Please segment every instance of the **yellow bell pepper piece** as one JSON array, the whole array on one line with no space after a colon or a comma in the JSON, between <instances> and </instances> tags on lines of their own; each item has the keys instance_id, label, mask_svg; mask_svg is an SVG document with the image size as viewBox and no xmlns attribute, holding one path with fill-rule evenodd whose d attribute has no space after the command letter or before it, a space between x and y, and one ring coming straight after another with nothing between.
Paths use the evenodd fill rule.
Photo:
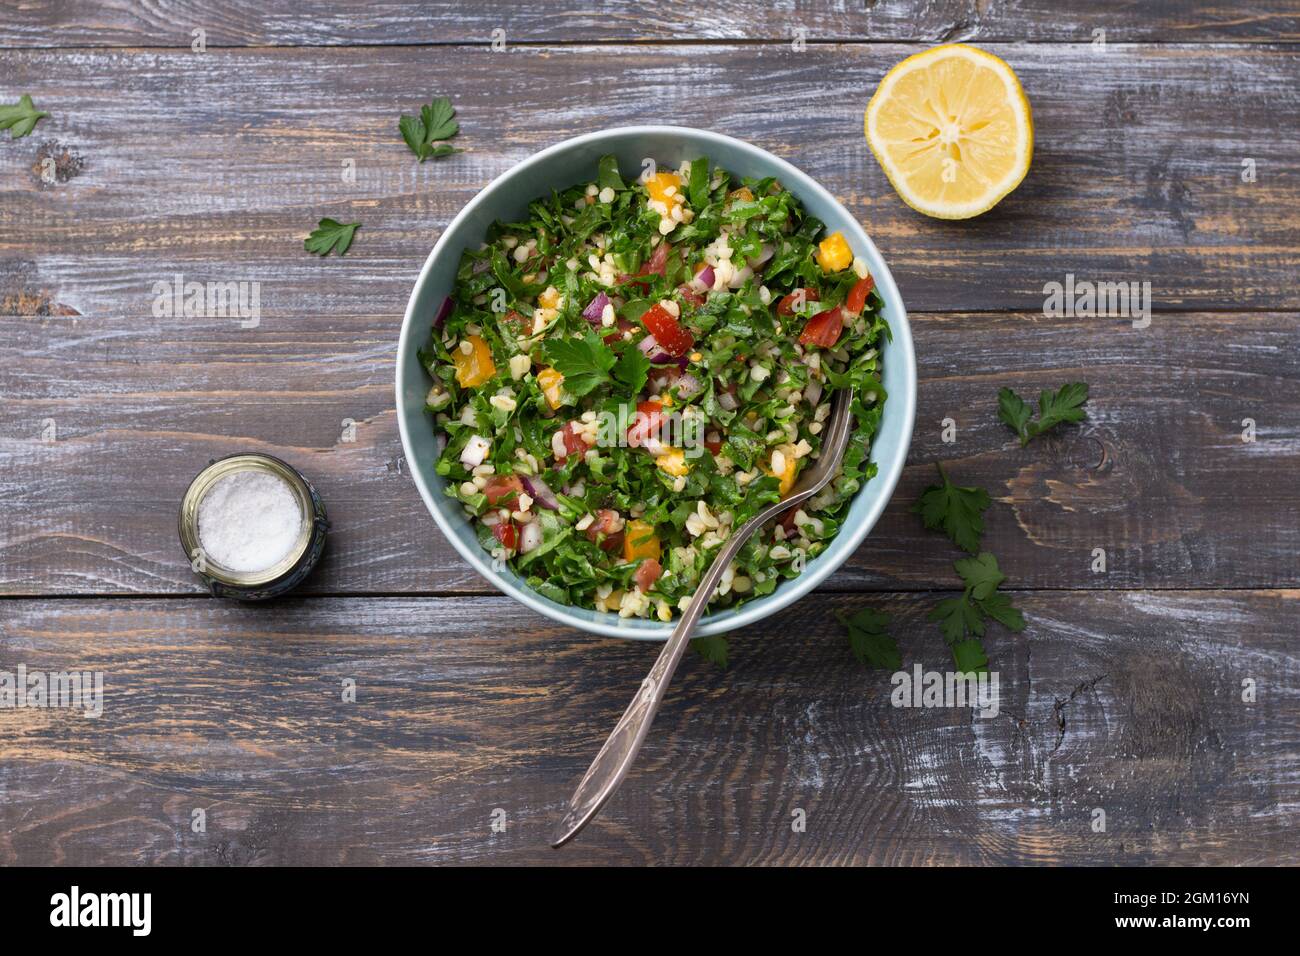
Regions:
<instances>
[{"instance_id":1,"label":"yellow bell pepper piece","mask_svg":"<svg viewBox=\"0 0 1300 956\"><path fill-rule=\"evenodd\" d=\"M826 238L819 245L816 258L823 271L830 273L842 271L850 266L853 260L853 253L843 235L837 231Z\"/></svg>"},{"instance_id":2,"label":"yellow bell pepper piece","mask_svg":"<svg viewBox=\"0 0 1300 956\"><path fill-rule=\"evenodd\" d=\"M558 308L561 298L561 294L551 285L539 295L538 300L539 305L545 308L552 309Z\"/></svg>"},{"instance_id":3,"label":"yellow bell pepper piece","mask_svg":"<svg viewBox=\"0 0 1300 956\"><path fill-rule=\"evenodd\" d=\"M771 464L763 466L763 470L769 475L779 479L779 492L782 498L788 494L794 485L797 469L797 461L792 451L783 451L784 469L779 473L772 469Z\"/></svg>"},{"instance_id":4,"label":"yellow bell pepper piece","mask_svg":"<svg viewBox=\"0 0 1300 956\"><path fill-rule=\"evenodd\" d=\"M623 553L625 561L629 562L652 558L658 561L661 551L660 541L655 534L654 525L640 519L632 519L627 522L624 531Z\"/></svg>"},{"instance_id":5,"label":"yellow bell pepper piece","mask_svg":"<svg viewBox=\"0 0 1300 956\"><path fill-rule=\"evenodd\" d=\"M753 201L754 197L752 191L746 186L741 187L726 194L728 199L746 202Z\"/></svg>"},{"instance_id":6,"label":"yellow bell pepper piece","mask_svg":"<svg viewBox=\"0 0 1300 956\"><path fill-rule=\"evenodd\" d=\"M658 172L646 181L646 187L651 199L663 202L670 210L673 205L679 205L685 200L681 190L681 177L675 173L669 172ZM670 196L668 192L669 188L676 188Z\"/></svg>"},{"instance_id":7,"label":"yellow bell pepper piece","mask_svg":"<svg viewBox=\"0 0 1300 956\"><path fill-rule=\"evenodd\" d=\"M671 448L656 459L656 466L670 475L676 477L686 475L689 471L689 467L685 460L684 450L679 448Z\"/></svg>"},{"instance_id":8,"label":"yellow bell pepper piece","mask_svg":"<svg viewBox=\"0 0 1300 956\"><path fill-rule=\"evenodd\" d=\"M537 380L547 402L552 409L556 409L562 404L563 396L562 384L564 380L563 375L551 366L538 371Z\"/></svg>"},{"instance_id":9,"label":"yellow bell pepper piece","mask_svg":"<svg viewBox=\"0 0 1300 956\"><path fill-rule=\"evenodd\" d=\"M496 371L492 358L491 350L486 341L480 336L470 335L451 353L456 370L456 380L460 386L470 388L475 387L489 380L495 375ZM462 345L467 342L470 346L470 352L466 352Z\"/></svg>"}]
</instances>

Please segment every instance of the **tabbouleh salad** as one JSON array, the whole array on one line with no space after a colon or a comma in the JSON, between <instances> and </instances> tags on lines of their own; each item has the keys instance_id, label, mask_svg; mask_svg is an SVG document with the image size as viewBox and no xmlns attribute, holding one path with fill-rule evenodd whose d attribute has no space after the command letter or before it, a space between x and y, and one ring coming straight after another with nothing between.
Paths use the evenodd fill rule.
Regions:
<instances>
[{"instance_id":1,"label":"tabbouleh salad","mask_svg":"<svg viewBox=\"0 0 1300 956\"><path fill-rule=\"evenodd\" d=\"M713 554L734 527L790 492L803 468L817 456L834 391L853 386L855 429L839 475L824 490L751 539L725 573L712 604L727 607L773 591L781 579L796 577L836 534L852 497L877 471L867 454L884 405L879 348L888 332L867 266L838 231L830 235L775 178L736 178L701 159L625 181L613 156L600 159L596 180L533 201L523 222L493 224L482 247L464 252L453 293L441 306L421 359L434 382L426 401L445 443L435 467L474 524L481 546L516 570L535 591L559 603L668 622L688 603Z\"/></svg>"}]
</instances>

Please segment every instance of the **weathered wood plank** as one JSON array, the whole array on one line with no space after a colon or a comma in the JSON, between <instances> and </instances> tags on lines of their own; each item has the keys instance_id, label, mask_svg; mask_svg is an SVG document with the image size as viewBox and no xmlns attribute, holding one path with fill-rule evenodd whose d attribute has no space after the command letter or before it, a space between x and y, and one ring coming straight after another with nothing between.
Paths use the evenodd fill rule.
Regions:
<instances>
[{"instance_id":1,"label":"weathered wood plank","mask_svg":"<svg viewBox=\"0 0 1300 956\"><path fill-rule=\"evenodd\" d=\"M315 599L255 607L196 600L0 601L0 669L104 671L104 714L93 720L65 710L0 710L0 861L6 864L469 863L1296 864L1300 695L1294 633L1297 591L1020 594L1029 630L986 639L1000 683L1000 713L986 720L963 708L894 708L888 675L864 671L851 658L831 611L859 607L862 598L824 595L733 639L733 662L725 672L688 657L629 782L581 840L558 855L544 845L549 823L652 660L652 646L594 639L559 628L503 599ZM923 616L937 595L878 595L872 603L890 611L908 663L947 667L941 637ZM791 832L792 812L806 811L807 832ZM344 679L356 680L356 703L340 699ZM190 830L195 809L206 810L206 833ZM505 812L505 833L489 828L497 808ZM1247 678L1258 688L1253 704L1241 699ZM1093 832L1097 809L1105 811L1105 832Z\"/></svg>"},{"instance_id":2,"label":"weathered wood plank","mask_svg":"<svg viewBox=\"0 0 1300 956\"><path fill-rule=\"evenodd\" d=\"M498 55L484 49L352 48L178 52L10 52L0 55L4 98L28 91L52 115L27 140L0 142L0 309L138 314L149 309L153 282L173 276L263 281L263 313L276 316L400 314L419 265L442 227L486 182L543 146L580 132L633 122L684 122L737 135L772 149L816 175L860 217L886 255L912 311L1040 310L1044 285L1070 273L1097 281L1149 281L1155 309L1300 309L1297 209L1300 205L1300 53L1289 47L1112 46L993 45L1020 72L1033 103L1038 134L1034 167L1024 184L992 213L964 224L930 221L902 205L872 158L861 134L861 112L879 76L916 47L811 45L802 53L780 46L518 48ZM419 166L396 134L397 114L414 109L431 91L450 95L460 110L462 155ZM300 241L323 214L364 223L346 262L307 258ZM54 159L55 184L40 178L46 156ZM1242 183L1243 160L1254 160L1256 181ZM356 183L342 180L345 162L355 163Z\"/></svg>"},{"instance_id":3,"label":"weathered wood plank","mask_svg":"<svg viewBox=\"0 0 1300 956\"><path fill-rule=\"evenodd\" d=\"M910 466L878 527L830 585L837 589L931 588L951 578L955 552L943 535L925 531L909 509L942 461L956 482L987 487L998 501L989 514L985 542L1020 587L1290 587L1300 584L1300 489L1294 480L1300 445L1300 319L1287 313L1158 315L1145 331L1120 321L995 314L915 315L921 386ZM8 319L0 350L0 506L0 593L191 593L198 589L176 541L175 510L188 480L212 457L243 450L264 450L298 464L321 489L335 527L324 563L306 587L310 592L433 593L491 590L448 546L425 511L403 462L390 391L396 329L389 316L337 317L267 318L257 330L240 329L235 319L20 317ZM1073 379L1092 384L1088 422L1021 447L996 417L998 387L1009 385L1029 398ZM1092 572L1095 548L1106 550L1106 574ZM1255 420L1256 442L1242 442L1243 420ZM942 421L953 419L956 441L944 444ZM356 423L354 442L344 441L345 419Z\"/></svg>"},{"instance_id":4,"label":"weathered wood plank","mask_svg":"<svg viewBox=\"0 0 1300 956\"><path fill-rule=\"evenodd\" d=\"M149 46L190 47L195 29L204 29L206 43L216 46L485 43L500 29L507 43L791 39L802 29L810 40L913 40L931 42L1014 40L1089 41L1095 29L1105 29L1107 42L1166 41L1184 42L1286 40L1300 38L1300 20L1293 4L1277 0L1207 5L1181 0L1137 4L1123 0L1095 0L1072 11L1050 0L803 0L778 4L717 0L706 7L674 0L649 5L631 0L589 0L580 4L535 0L507 4L392 0L362 4L340 0L272 4L243 0L195 3L184 0L159 0L146 4L130 0L29 0L10 11L0 26L0 46L61 47Z\"/></svg>"}]
</instances>

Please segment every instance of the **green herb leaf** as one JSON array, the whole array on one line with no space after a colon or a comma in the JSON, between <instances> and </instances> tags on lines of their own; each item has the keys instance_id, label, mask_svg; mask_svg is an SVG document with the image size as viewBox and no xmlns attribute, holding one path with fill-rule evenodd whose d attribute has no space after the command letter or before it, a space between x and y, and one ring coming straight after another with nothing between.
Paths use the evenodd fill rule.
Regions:
<instances>
[{"instance_id":1,"label":"green herb leaf","mask_svg":"<svg viewBox=\"0 0 1300 956\"><path fill-rule=\"evenodd\" d=\"M708 158L702 157L691 163L691 170L687 190L689 200L692 208L698 210L702 210L706 207L709 197L710 171Z\"/></svg>"},{"instance_id":2,"label":"green herb leaf","mask_svg":"<svg viewBox=\"0 0 1300 956\"><path fill-rule=\"evenodd\" d=\"M1024 630L1026 626L1026 622L1021 611L1012 605L1010 600L1004 593L996 592L978 602L980 610L988 617L1003 625L1013 632L1018 633Z\"/></svg>"},{"instance_id":3,"label":"green herb leaf","mask_svg":"<svg viewBox=\"0 0 1300 956\"><path fill-rule=\"evenodd\" d=\"M619 169L617 158L610 154L599 159L597 181L601 188L609 187L619 192L626 188Z\"/></svg>"},{"instance_id":4,"label":"green herb leaf","mask_svg":"<svg viewBox=\"0 0 1300 956\"><path fill-rule=\"evenodd\" d=\"M971 603L966 594L959 598L950 598L942 600L930 613L929 619L939 624L942 633L949 644L962 640L968 632L981 636L985 633L984 621L981 614Z\"/></svg>"},{"instance_id":5,"label":"green herb leaf","mask_svg":"<svg viewBox=\"0 0 1300 956\"><path fill-rule=\"evenodd\" d=\"M691 640L690 644L693 651L706 660L725 668L728 662L728 643L725 636L715 635L705 637L695 638Z\"/></svg>"},{"instance_id":6,"label":"green herb leaf","mask_svg":"<svg viewBox=\"0 0 1300 956\"><path fill-rule=\"evenodd\" d=\"M968 639L956 642L951 646L951 650L956 669L960 673L972 673L987 671L988 660L981 642L975 639Z\"/></svg>"},{"instance_id":7,"label":"green herb leaf","mask_svg":"<svg viewBox=\"0 0 1300 956\"><path fill-rule=\"evenodd\" d=\"M1006 387L999 391L999 418L1018 434L1022 446L1059 424L1084 420L1085 416L1082 406L1088 399L1088 385L1084 383L1068 383L1055 392L1046 389L1040 393L1038 419L1031 422L1032 410L1015 392Z\"/></svg>"},{"instance_id":8,"label":"green herb leaf","mask_svg":"<svg viewBox=\"0 0 1300 956\"><path fill-rule=\"evenodd\" d=\"M851 616L837 613L837 617L848 630L850 647L858 661L868 667L898 670L902 665L901 655L896 642L885 630L890 620L889 615L870 608L864 608Z\"/></svg>"},{"instance_id":9,"label":"green herb leaf","mask_svg":"<svg viewBox=\"0 0 1300 956\"><path fill-rule=\"evenodd\" d=\"M1022 446L1028 443L1031 437L1027 427L1033 415L1032 408L1028 405L1012 390L1005 387L999 390L999 418L1013 429L1020 438Z\"/></svg>"},{"instance_id":10,"label":"green herb leaf","mask_svg":"<svg viewBox=\"0 0 1300 956\"><path fill-rule=\"evenodd\" d=\"M326 256L332 251L341 256L346 253L351 244L355 231L360 227L361 223L343 224L329 218L319 220L318 228L312 231L304 242L305 249L314 254Z\"/></svg>"},{"instance_id":11,"label":"green herb leaf","mask_svg":"<svg viewBox=\"0 0 1300 956\"><path fill-rule=\"evenodd\" d=\"M613 377L630 391L634 396L641 391L647 380L651 364L647 357L637 348L629 347L623 352L613 370Z\"/></svg>"},{"instance_id":12,"label":"green herb leaf","mask_svg":"<svg viewBox=\"0 0 1300 956\"><path fill-rule=\"evenodd\" d=\"M447 97L440 97L421 107L420 116L402 115L399 120L399 130L408 147L415 153L421 163L430 158L436 158L460 151L448 144L438 142L455 136L459 130L458 122L454 119L455 111Z\"/></svg>"},{"instance_id":13,"label":"green herb leaf","mask_svg":"<svg viewBox=\"0 0 1300 956\"><path fill-rule=\"evenodd\" d=\"M558 339L547 340L543 346L547 360L564 377L563 388L573 396L580 397L589 393L597 387L610 381L609 373L617 361L613 352L589 329L582 338Z\"/></svg>"},{"instance_id":14,"label":"green herb leaf","mask_svg":"<svg viewBox=\"0 0 1300 956\"><path fill-rule=\"evenodd\" d=\"M1034 426L1034 434L1039 435L1059 424L1084 420L1085 414L1082 406L1088 399L1088 385L1084 383L1068 383L1060 388L1056 393L1044 390L1040 395L1039 406L1039 419Z\"/></svg>"},{"instance_id":15,"label":"green herb leaf","mask_svg":"<svg viewBox=\"0 0 1300 956\"><path fill-rule=\"evenodd\" d=\"M33 129L39 120L50 115L46 112L36 110L30 95L22 95L17 104L0 106L0 130L9 129L12 140L27 136Z\"/></svg>"},{"instance_id":16,"label":"green herb leaf","mask_svg":"<svg viewBox=\"0 0 1300 956\"><path fill-rule=\"evenodd\" d=\"M954 563L954 568L965 584L971 596L977 601L982 601L988 598L1005 578L999 569L995 555L982 551L977 557L961 559Z\"/></svg>"},{"instance_id":17,"label":"green herb leaf","mask_svg":"<svg viewBox=\"0 0 1300 956\"><path fill-rule=\"evenodd\" d=\"M912 510L921 516L926 528L944 530L957 546L971 554L978 553L984 524L982 514L990 505L991 499L985 490L974 487L959 487L952 484L940 468L940 474L944 484L927 487Z\"/></svg>"}]
</instances>

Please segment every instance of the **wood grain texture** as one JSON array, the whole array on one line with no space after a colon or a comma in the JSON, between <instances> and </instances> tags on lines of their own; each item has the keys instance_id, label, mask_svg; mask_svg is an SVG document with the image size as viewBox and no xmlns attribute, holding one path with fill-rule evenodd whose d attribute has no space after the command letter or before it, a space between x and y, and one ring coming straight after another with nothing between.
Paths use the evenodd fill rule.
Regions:
<instances>
[{"instance_id":1,"label":"wood grain texture","mask_svg":"<svg viewBox=\"0 0 1300 956\"><path fill-rule=\"evenodd\" d=\"M908 511L942 461L956 482L986 487L994 496L985 541L1017 588L1300 587L1300 490L1294 479L1300 448L1300 326L1292 314L1159 314L1145 331L1122 321L1015 314L914 315L920 381L917 423L908 467L888 509L866 542L827 585L834 590L931 588L951 579L955 548ZM492 590L444 541L417 495L397 434L391 384L396 332L390 317L313 317L268 319L256 330L241 330L234 319L159 320L129 317L14 317L0 346L0 501L0 592L11 594L195 593L199 587L181 556L174 515L185 486L209 458L244 450L267 451L298 465L322 491L334 527L324 562L305 586L309 592L436 593ZM1021 448L997 418L997 389L1006 384L1028 397L1075 379L1091 383L1089 419ZM1092 572L1094 548L1107 551L1107 573ZM1241 441L1246 418L1256 422L1256 442ZM944 444L942 421L954 421L956 442ZM355 442L344 442L344 420L356 421ZM42 441L44 426L53 421L54 441Z\"/></svg>"},{"instance_id":2,"label":"wood grain texture","mask_svg":"<svg viewBox=\"0 0 1300 956\"><path fill-rule=\"evenodd\" d=\"M860 607L862 598L828 596L813 614L796 607L733 639L733 665L724 671L688 657L632 775L616 799L578 842L557 855L543 839L563 800L647 668L655 648L565 631L501 598L299 600L252 608L209 600L0 601L0 669L97 669L105 673L105 711L96 720L58 709L0 711L0 863L337 864L363 863L1094 864L1296 864L1300 682L1294 643L1297 591L1017 594L1031 624L1023 635L996 634L986 641L1000 678L1000 714L987 720L960 708L894 708L888 676L856 665L829 611ZM948 655L924 611L942 595L878 595L871 603L890 612L907 661L943 669ZM356 703L340 700L345 677L357 681ZM189 829L196 808L207 810L207 832ZM806 811L807 832L790 829L795 809ZM489 828L496 808L507 814L504 834ZM1241 701L1246 678L1256 681L1256 702ZM1090 828L1096 808L1106 811L1105 833Z\"/></svg>"},{"instance_id":3,"label":"wood grain texture","mask_svg":"<svg viewBox=\"0 0 1300 956\"><path fill-rule=\"evenodd\" d=\"M206 43L219 46L488 43L494 29L504 30L507 43L629 41L680 42L690 40L789 40L801 29L812 40L913 40L933 43L975 40L1089 41L1095 29L1105 29L1108 42L1171 41L1268 41L1300 38L1300 14L1285 0L1200 4L1187 0L1135 3L1125 0L1100 0L1071 4L1041 0L802 0L780 3L715 0L705 7L676 0L647 4L626 0L492 2L316 0L305 3L210 0L28 0L9 10L0 29L0 46L190 46L195 28L206 30Z\"/></svg>"},{"instance_id":4,"label":"wood grain texture","mask_svg":"<svg viewBox=\"0 0 1300 956\"><path fill-rule=\"evenodd\" d=\"M485 49L347 48L173 52L0 52L0 100L27 91L51 116L26 140L0 143L0 301L11 311L147 315L154 283L180 273L193 280L260 280L267 320L401 314L421 263L444 224L493 178L538 150L577 133L637 122L682 122L746 138L796 163L828 187L863 222L889 262L911 311L1040 310L1046 284L1071 274L1092 280L1149 282L1156 310L1300 308L1300 229L1300 52L1290 47L1118 46L1100 54L1088 46L992 45L1020 73L1034 106L1037 136L1033 169L1020 188L986 216L960 224L927 219L900 203L861 135L863 109L880 75L917 47L887 45L816 45L803 52L765 46L539 47L492 53ZM459 108L461 155L419 165L397 135L396 120L433 93L448 94ZM321 262L305 255L300 241L324 215L364 223L346 260ZM42 180L41 150L54 155L55 183ZM1255 161L1256 182L1241 182L1243 159ZM342 181L348 161L355 163L356 183Z\"/></svg>"}]
</instances>

